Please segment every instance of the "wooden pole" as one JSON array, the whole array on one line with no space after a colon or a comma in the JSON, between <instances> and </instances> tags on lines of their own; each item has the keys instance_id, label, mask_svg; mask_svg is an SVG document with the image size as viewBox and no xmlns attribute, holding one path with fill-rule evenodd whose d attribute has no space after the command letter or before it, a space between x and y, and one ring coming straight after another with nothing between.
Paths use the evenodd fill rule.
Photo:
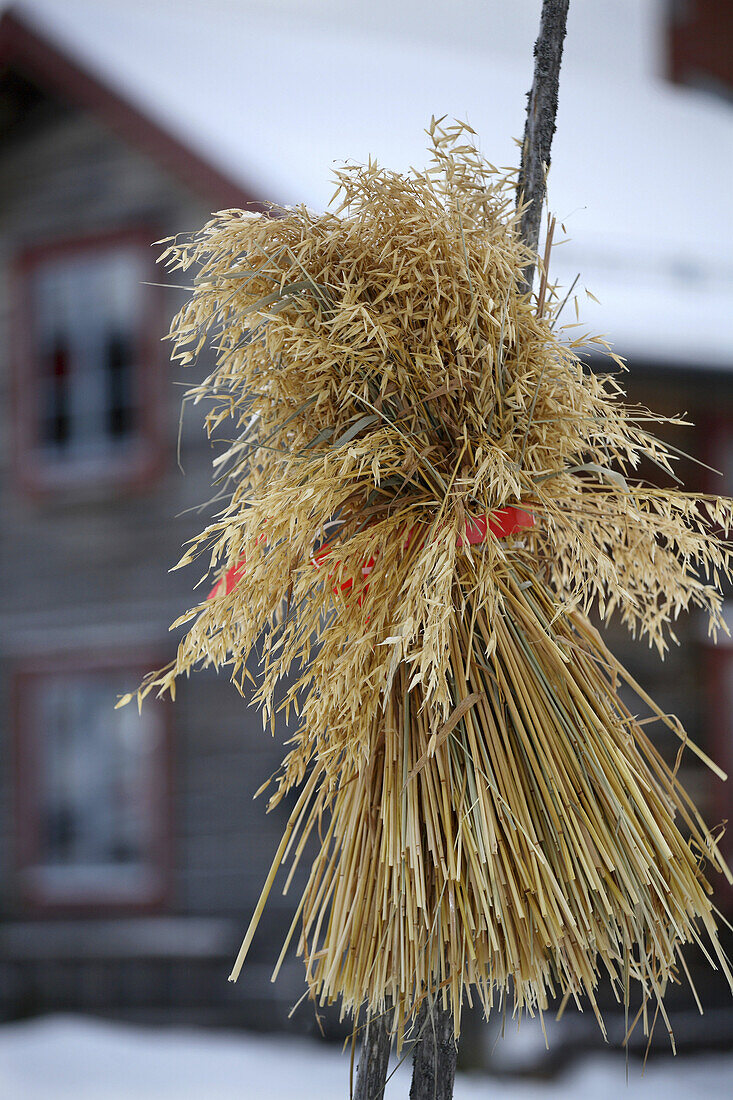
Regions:
<instances>
[{"instance_id":1,"label":"wooden pole","mask_svg":"<svg viewBox=\"0 0 733 1100\"><path fill-rule=\"evenodd\" d=\"M391 1045L389 1026L390 1014L386 1012L380 1016L373 1017L367 1022L365 1035L362 1045L353 1100L383 1100Z\"/></svg>"},{"instance_id":2,"label":"wooden pole","mask_svg":"<svg viewBox=\"0 0 733 1100\"><path fill-rule=\"evenodd\" d=\"M417 1019L417 1036L413 1058L413 1074L409 1100L452 1100L457 1058L457 1046L454 1033L453 1014L449 1007L442 1008L440 996L435 1002L424 1001Z\"/></svg>"},{"instance_id":3,"label":"wooden pole","mask_svg":"<svg viewBox=\"0 0 733 1100\"><path fill-rule=\"evenodd\" d=\"M520 218L520 235L534 255L537 251L543 203L558 102L559 75L566 29L569 0L543 0L539 31L534 50L535 61L533 83L529 93L521 162L517 186L517 204L527 203ZM531 291L536 263L533 258L523 271L522 289L527 293Z\"/></svg>"},{"instance_id":4,"label":"wooden pole","mask_svg":"<svg viewBox=\"0 0 733 1100\"><path fill-rule=\"evenodd\" d=\"M517 190L517 205L525 204L520 220L521 237L535 256L537 251L542 210L558 101L559 74L565 37L569 0L543 0L538 35L534 49L535 62L532 88L528 94L528 105ZM426 999L418 1017L410 1100L452 1100L457 1054L452 1011L437 1001L430 1005ZM363 1044L354 1100L383 1100L390 1044L388 1028L383 1019L370 1021ZM536 262L532 258L523 271L521 289L527 293L531 292Z\"/></svg>"},{"instance_id":5,"label":"wooden pole","mask_svg":"<svg viewBox=\"0 0 733 1100\"><path fill-rule=\"evenodd\" d=\"M534 255L537 250L546 176L557 111L559 77L566 27L569 0L543 0L539 31L534 50L535 65L532 87L528 95L528 105L517 191L517 204L527 203L520 218L520 234ZM410 1100L452 1100L457 1055L452 1011L436 1001L426 1019L421 1012L424 1026L418 1028L418 1038L415 1049ZM534 259L523 271L522 288L527 294L531 291L535 266Z\"/></svg>"}]
</instances>

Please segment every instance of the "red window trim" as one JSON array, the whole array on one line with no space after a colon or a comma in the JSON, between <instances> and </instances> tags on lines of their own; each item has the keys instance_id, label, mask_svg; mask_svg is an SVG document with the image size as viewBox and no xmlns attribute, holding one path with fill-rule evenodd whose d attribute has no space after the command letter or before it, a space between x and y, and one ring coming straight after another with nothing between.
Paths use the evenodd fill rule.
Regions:
<instances>
[{"instance_id":1,"label":"red window trim","mask_svg":"<svg viewBox=\"0 0 733 1100\"><path fill-rule=\"evenodd\" d=\"M12 458L16 485L30 496L41 496L58 491L82 491L107 486L136 490L151 484L162 472L164 465L164 408L161 342L164 326L164 313L161 287L146 286L145 310L139 326L139 374L135 381L140 396L141 424L134 456L114 460L92 473L72 464L66 469L58 469L37 454L35 436L37 391L31 339L32 316L29 289L29 274L36 266L55 257L106 250L116 245L138 247L142 257L149 255L149 278L152 283L159 277L151 244L161 236L153 227L138 225L63 237L26 247L17 254L11 265L11 381L13 436Z\"/></svg>"},{"instance_id":2,"label":"red window trim","mask_svg":"<svg viewBox=\"0 0 733 1100\"><path fill-rule=\"evenodd\" d=\"M170 899L172 883L173 771L170 704L150 698L145 705L154 708L160 733L152 762L158 778L156 803L151 807L154 832L150 864L156 881L148 893L135 895L127 891L104 890L66 895L63 899L47 894L42 887L33 886L24 875L26 869L37 865L39 856L37 762L38 744L28 710L33 683L47 676L112 671L131 673L137 682L152 667L159 667L162 662L159 650L143 653L138 649L111 648L104 651L79 650L39 655L15 662L11 672L14 847L14 866L18 898L23 909L38 915L108 913L113 912L146 913L164 908Z\"/></svg>"}]
</instances>

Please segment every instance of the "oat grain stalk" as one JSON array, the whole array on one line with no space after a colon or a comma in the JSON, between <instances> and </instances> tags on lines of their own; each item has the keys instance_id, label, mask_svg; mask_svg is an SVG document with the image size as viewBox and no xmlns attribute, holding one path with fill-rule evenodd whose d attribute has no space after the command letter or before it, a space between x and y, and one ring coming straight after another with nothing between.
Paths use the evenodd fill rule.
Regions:
<instances>
[{"instance_id":1,"label":"oat grain stalk","mask_svg":"<svg viewBox=\"0 0 733 1100\"><path fill-rule=\"evenodd\" d=\"M175 692L176 678L198 667L224 668L273 724L280 705L297 726L269 796L273 806L294 790L298 796L231 977L236 979L282 863L291 874L311 841L317 849L277 971L290 943L303 958L310 994L320 1004L338 1002L344 1015L387 1013L399 1049L425 1003L450 1011L457 1037L464 1001L540 1014L555 997L597 1010L596 992L603 973L627 1006L638 993L643 1024L659 1013L686 943L701 941L731 981L717 933L709 874L731 878L716 841L678 780L677 762L664 759L620 694L629 688L690 752L721 773L612 655L588 615L618 616L639 639L664 654L680 613L702 612L713 634L724 627L719 582L731 573L731 548L719 535L733 526L733 501L650 485L639 474L647 460L674 477L675 454L649 430L664 419L625 402L618 359L609 351L609 372L589 371L579 357L583 340L560 326L558 294L543 271L537 300L520 287L532 254L521 238L513 200L516 180L484 162L470 126L432 121L430 167L403 176L372 163L338 170L338 205L322 215L299 205L267 216L224 210L189 239L167 241L162 259L169 269L195 273L194 290L171 326L174 359L190 364L206 343L216 349L216 367L189 395L207 405L207 431L229 441L216 461L220 510L186 549L181 566L198 559L216 582L212 592L177 621L188 626L172 666L147 677L138 694ZM256 687L247 687L246 663L257 653L261 667Z\"/></svg>"}]
</instances>

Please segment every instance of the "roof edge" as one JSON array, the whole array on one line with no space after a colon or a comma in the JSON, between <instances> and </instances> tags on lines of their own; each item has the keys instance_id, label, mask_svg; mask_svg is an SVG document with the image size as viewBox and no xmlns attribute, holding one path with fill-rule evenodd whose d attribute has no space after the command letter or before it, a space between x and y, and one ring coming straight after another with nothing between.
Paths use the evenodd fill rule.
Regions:
<instances>
[{"instance_id":1,"label":"roof edge","mask_svg":"<svg viewBox=\"0 0 733 1100\"><path fill-rule=\"evenodd\" d=\"M245 189L141 111L101 79L87 70L37 25L27 19L16 9L10 9L0 17L0 72L11 67L37 84L98 116L110 130L173 174L185 185L218 208L244 207L264 211L265 205L251 196Z\"/></svg>"}]
</instances>

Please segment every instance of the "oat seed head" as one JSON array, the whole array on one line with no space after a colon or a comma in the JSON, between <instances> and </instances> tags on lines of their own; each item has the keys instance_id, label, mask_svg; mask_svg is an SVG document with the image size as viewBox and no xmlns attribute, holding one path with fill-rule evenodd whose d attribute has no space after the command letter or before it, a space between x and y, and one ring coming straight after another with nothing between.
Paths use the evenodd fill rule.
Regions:
<instances>
[{"instance_id":1,"label":"oat seed head","mask_svg":"<svg viewBox=\"0 0 733 1100\"><path fill-rule=\"evenodd\" d=\"M194 291L171 325L173 359L192 364L205 346L215 348L215 369L187 395L206 407L206 428L223 449L215 461L218 512L185 550L180 566L198 559L215 580L243 562L236 584L181 616L188 628L172 666L147 678L139 693L174 691L177 677L203 665L227 669L242 692L256 645L260 672L252 695L267 725L282 706L297 726L270 797L305 784L275 866L288 854L298 859L317 825L322 839L299 910L297 941L313 996L353 1012L391 1005L400 1040L427 992L451 1001L458 1031L463 996L477 995L487 1009L511 991L518 1009L542 1010L553 994L593 1003L601 967L628 1004L632 985L660 1005L681 944L707 932L725 972L701 858L728 875L715 842L670 769L618 695L625 679L685 743L684 730L652 704L608 651L586 615L616 616L663 656L674 620L683 612L702 610L713 632L724 628L719 582L731 572L731 550L718 533L733 527L732 501L656 487L641 476L649 462L674 478L676 454L648 430L666 419L624 402L623 364L603 342L562 327L561 294L544 271L538 301L517 291L527 252L518 237L513 176L484 162L469 126L432 120L428 170L401 175L371 163L338 169L335 206L321 215L299 206L260 215L226 209L188 239L167 241L161 258L170 271L194 272ZM515 504L532 512L535 527L473 547L460 538L468 520ZM589 369L580 356L589 347L606 356L608 370Z\"/></svg>"}]
</instances>

